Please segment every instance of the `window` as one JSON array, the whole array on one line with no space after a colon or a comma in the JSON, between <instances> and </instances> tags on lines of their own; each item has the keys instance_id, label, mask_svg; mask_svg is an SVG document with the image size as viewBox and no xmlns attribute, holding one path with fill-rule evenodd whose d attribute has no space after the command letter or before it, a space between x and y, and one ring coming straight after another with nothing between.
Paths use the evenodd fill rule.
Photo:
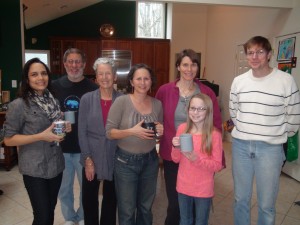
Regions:
<instances>
[{"instance_id":1,"label":"window","mask_svg":"<svg viewBox=\"0 0 300 225\"><path fill-rule=\"evenodd\" d=\"M139 38L165 38L165 3L154 2L144 1L137 1L137 13L136 36Z\"/></svg>"},{"instance_id":2,"label":"window","mask_svg":"<svg viewBox=\"0 0 300 225\"><path fill-rule=\"evenodd\" d=\"M36 57L40 59L43 62L50 68L50 51L48 50L27 50L26 48L25 53L25 63L29 60Z\"/></svg>"}]
</instances>

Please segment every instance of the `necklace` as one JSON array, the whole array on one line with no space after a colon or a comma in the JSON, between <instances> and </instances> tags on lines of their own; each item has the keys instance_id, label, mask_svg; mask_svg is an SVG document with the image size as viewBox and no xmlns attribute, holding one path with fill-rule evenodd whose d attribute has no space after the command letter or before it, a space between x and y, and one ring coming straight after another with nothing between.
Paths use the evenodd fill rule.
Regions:
<instances>
[{"instance_id":1,"label":"necklace","mask_svg":"<svg viewBox=\"0 0 300 225\"><path fill-rule=\"evenodd\" d=\"M101 99L101 105L105 107L107 107L111 105L112 100L107 100Z\"/></svg>"},{"instance_id":2,"label":"necklace","mask_svg":"<svg viewBox=\"0 0 300 225\"><path fill-rule=\"evenodd\" d=\"M183 99L183 101L182 101L184 105L184 110L186 110L191 97L192 96L181 96Z\"/></svg>"},{"instance_id":3,"label":"necklace","mask_svg":"<svg viewBox=\"0 0 300 225\"><path fill-rule=\"evenodd\" d=\"M109 104L107 103L112 101L112 91L108 91L104 89L103 91L102 89L102 92L100 88L100 92L101 99L104 103L104 106L111 105Z\"/></svg>"},{"instance_id":4,"label":"necklace","mask_svg":"<svg viewBox=\"0 0 300 225\"><path fill-rule=\"evenodd\" d=\"M188 88L184 88L179 84L178 86L180 94L180 95L183 99L185 111L186 109L186 108L191 97L191 96L194 92L194 82L193 82L189 84Z\"/></svg>"},{"instance_id":5,"label":"necklace","mask_svg":"<svg viewBox=\"0 0 300 225\"><path fill-rule=\"evenodd\" d=\"M178 85L179 91L180 91L180 95L186 99L192 94L194 93L194 82L193 82L189 84L188 88L185 88L180 85Z\"/></svg>"}]
</instances>

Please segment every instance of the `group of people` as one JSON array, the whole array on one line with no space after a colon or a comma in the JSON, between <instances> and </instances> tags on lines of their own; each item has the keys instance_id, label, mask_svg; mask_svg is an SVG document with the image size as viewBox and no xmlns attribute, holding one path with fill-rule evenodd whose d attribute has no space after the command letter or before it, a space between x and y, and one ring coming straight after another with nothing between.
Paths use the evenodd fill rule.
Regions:
<instances>
[{"instance_id":1,"label":"group of people","mask_svg":"<svg viewBox=\"0 0 300 225\"><path fill-rule=\"evenodd\" d=\"M63 61L67 74L51 83L50 72L46 65L36 58L30 60L24 65L19 97L9 104L5 124L5 144L9 146L19 146L19 168L32 205L35 225L53 224L57 196L61 202L61 209L67 225L81 224L90 225L116 225L117 212L119 225L152 225L152 207L156 192L156 185L159 167L159 161L156 145L159 140L159 154L162 159L168 204L165 225L207 225L214 192L214 174L225 167L224 156L222 145L222 121L217 99L213 91L196 79L200 66L197 54L192 49L185 49L179 55L175 64L178 73L177 80L160 86L154 98L148 94L155 85L156 77L151 68L144 64L133 65L127 76L127 95L114 91L113 85L117 78L114 60L107 58L98 58L94 64L97 85L83 76L85 65L85 54L79 50L72 48L66 51ZM257 36L247 41L244 46L246 56L251 69L244 74L235 78L230 91L230 114L235 126L232 132L233 140L232 144L234 189L235 190L234 217L235 225L250 225L250 203L252 192L252 182L255 174L258 197L258 224L275 225L275 204L278 191L281 167L285 158L282 144L299 129L300 113L300 100L298 88L292 76L268 66L272 51L269 41L265 37ZM65 111L74 111L76 116L75 123L71 125L67 122L65 138L52 133L54 121L63 120ZM192 134L193 152L181 152L179 135L186 133ZM74 197L73 188L76 173L80 185L79 208L74 210ZM99 190L101 181L103 182L101 216L99 222ZM143 127L144 122L153 122L156 128L152 130Z\"/></svg>"}]
</instances>

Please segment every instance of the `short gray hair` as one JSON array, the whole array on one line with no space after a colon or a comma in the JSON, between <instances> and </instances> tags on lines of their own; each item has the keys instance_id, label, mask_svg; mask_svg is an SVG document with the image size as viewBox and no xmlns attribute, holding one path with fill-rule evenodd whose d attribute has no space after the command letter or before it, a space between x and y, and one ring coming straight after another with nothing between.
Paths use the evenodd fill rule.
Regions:
<instances>
[{"instance_id":1,"label":"short gray hair","mask_svg":"<svg viewBox=\"0 0 300 225\"><path fill-rule=\"evenodd\" d=\"M83 64L84 63L86 62L86 56L84 52L79 49L75 48L70 48L66 50L63 57L63 62L65 63L67 60L68 55L73 54L71 53L78 54L81 56Z\"/></svg>"},{"instance_id":2,"label":"short gray hair","mask_svg":"<svg viewBox=\"0 0 300 225\"><path fill-rule=\"evenodd\" d=\"M97 72L97 68L99 64L108 64L112 67L112 71L113 75L116 75L116 72L117 68L116 68L114 60L111 58L98 58L94 63L93 68L96 74Z\"/></svg>"}]
</instances>

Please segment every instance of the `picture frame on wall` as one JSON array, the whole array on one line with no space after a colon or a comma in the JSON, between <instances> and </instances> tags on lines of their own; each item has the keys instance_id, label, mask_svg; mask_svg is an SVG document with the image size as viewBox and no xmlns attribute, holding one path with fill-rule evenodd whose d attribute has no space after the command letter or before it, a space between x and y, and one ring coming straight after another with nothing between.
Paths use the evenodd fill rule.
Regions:
<instances>
[{"instance_id":1,"label":"picture frame on wall","mask_svg":"<svg viewBox=\"0 0 300 225\"><path fill-rule=\"evenodd\" d=\"M278 61L291 61L292 57L294 57L295 46L296 38L297 37L290 37L292 38L287 38L283 40L279 41L278 49L277 60Z\"/></svg>"},{"instance_id":2,"label":"picture frame on wall","mask_svg":"<svg viewBox=\"0 0 300 225\"><path fill-rule=\"evenodd\" d=\"M292 72L292 66L290 62L287 62L283 63L278 63L278 69L287 73L291 74Z\"/></svg>"}]
</instances>

